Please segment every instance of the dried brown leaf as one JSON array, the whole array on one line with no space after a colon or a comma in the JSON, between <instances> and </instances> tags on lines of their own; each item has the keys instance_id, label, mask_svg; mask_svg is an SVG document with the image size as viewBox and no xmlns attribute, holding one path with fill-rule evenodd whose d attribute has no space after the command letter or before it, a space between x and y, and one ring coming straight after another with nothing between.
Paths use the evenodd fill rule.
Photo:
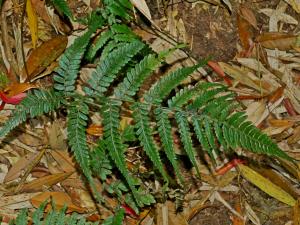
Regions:
<instances>
[{"instance_id":1,"label":"dried brown leaf","mask_svg":"<svg viewBox=\"0 0 300 225\"><path fill-rule=\"evenodd\" d=\"M33 51L30 55L26 63L27 68L28 76L26 79L28 82L44 70L54 61L62 54L66 47L68 41L66 36L57 36L45 42L37 48L33 50ZM26 71L24 67L22 72L23 76L26 76Z\"/></svg>"},{"instance_id":2,"label":"dried brown leaf","mask_svg":"<svg viewBox=\"0 0 300 225\"><path fill-rule=\"evenodd\" d=\"M38 191L42 191L44 188L48 188L55 184L56 184L68 178L73 172L68 172L70 173L62 173L50 175L36 179L27 183L22 186L21 191L26 192Z\"/></svg>"},{"instance_id":3,"label":"dried brown leaf","mask_svg":"<svg viewBox=\"0 0 300 225\"><path fill-rule=\"evenodd\" d=\"M22 173L22 171L26 169L31 163L39 154L39 152L34 152L36 153L30 153L20 158L9 170L6 176L5 177L4 181L5 183L13 180L19 177Z\"/></svg>"},{"instance_id":4,"label":"dried brown leaf","mask_svg":"<svg viewBox=\"0 0 300 225\"><path fill-rule=\"evenodd\" d=\"M74 204L73 203L69 195L65 193L61 192L44 192L40 194L35 196L30 200L33 206L37 208L44 202L47 200L49 200L51 198L55 204L55 208L58 210L59 210L65 206L67 206L67 212L76 212L81 213L85 212L85 209L77 206ZM48 204L46 207L45 211L50 211L51 207L51 204Z\"/></svg>"},{"instance_id":5,"label":"dried brown leaf","mask_svg":"<svg viewBox=\"0 0 300 225\"><path fill-rule=\"evenodd\" d=\"M284 51L291 50L295 48L299 47L299 38L300 36L291 34L276 32L267 32L269 33L264 33L260 35L257 36L256 41L262 45L264 47L270 49L276 49Z\"/></svg>"},{"instance_id":6,"label":"dried brown leaf","mask_svg":"<svg viewBox=\"0 0 300 225\"><path fill-rule=\"evenodd\" d=\"M65 151L60 151L55 150L51 151L51 153L52 156L56 161L59 165L62 170L67 173L70 172L74 172L75 170L75 164L70 155L69 152Z\"/></svg>"}]
</instances>

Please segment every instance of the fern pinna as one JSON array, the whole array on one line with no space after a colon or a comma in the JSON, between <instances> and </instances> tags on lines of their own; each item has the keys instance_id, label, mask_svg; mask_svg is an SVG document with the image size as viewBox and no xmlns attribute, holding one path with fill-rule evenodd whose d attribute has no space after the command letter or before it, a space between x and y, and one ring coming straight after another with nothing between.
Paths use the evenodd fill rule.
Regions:
<instances>
[{"instance_id":1,"label":"fern pinna","mask_svg":"<svg viewBox=\"0 0 300 225\"><path fill-rule=\"evenodd\" d=\"M291 160L270 138L248 121L245 113L233 111L237 106L233 93L229 92L223 84L200 82L193 86L185 86L181 83L198 68L205 65L205 60L194 66L179 69L165 75L140 96L138 93L141 86L162 63L167 51L157 55L124 25L119 23L119 17L128 19L127 11L130 7L122 1L104 1L108 6L108 11L102 11L99 24L93 20L89 30L76 40L65 52L59 62L59 67L56 71L54 89L49 91L33 91L15 110L11 117L0 130L0 136L3 137L29 117L32 118L56 110L62 107L67 110L67 128L70 147L77 161L88 181L92 184L92 171L103 173L98 177L110 176L112 167L108 164L113 163L123 177L132 193L124 201L134 202L140 207L153 203L153 198L145 192L141 181L127 168L126 159L127 144L134 144L124 142L120 125L121 112L125 109L131 113L135 135L141 146L152 163L155 170L166 184L170 183L171 176L165 169L163 160L160 153L164 151L178 178L179 183L183 184L184 180L174 150L172 128L177 128L183 148L190 161L200 175L198 168L198 142L203 150L213 159L216 154L223 150L234 150L239 147L258 154L265 154ZM89 122L89 115L96 110L100 112L104 133L97 150L91 151L87 142L85 130ZM81 66L88 61L98 63L96 68L83 88L84 92L76 90L76 83ZM97 26L104 30L93 44L89 42ZM95 155L109 165L104 168L97 166L93 169ZM117 8L123 4L124 10L116 12Z\"/></svg>"}]
</instances>

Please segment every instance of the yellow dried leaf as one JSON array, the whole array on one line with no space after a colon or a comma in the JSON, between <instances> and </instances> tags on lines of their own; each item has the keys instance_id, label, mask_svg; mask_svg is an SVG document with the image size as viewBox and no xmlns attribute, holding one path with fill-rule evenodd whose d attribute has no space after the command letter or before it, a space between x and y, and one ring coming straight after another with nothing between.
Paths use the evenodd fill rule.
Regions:
<instances>
[{"instance_id":1,"label":"yellow dried leaf","mask_svg":"<svg viewBox=\"0 0 300 225\"><path fill-rule=\"evenodd\" d=\"M240 171L244 178L245 178L250 182L269 195L284 203L288 205L293 206L296 204L296 200L289 194L286 192L281 188L273 183L272 182L261 175L247 166L240 164L239 163L238 167Z\"/></svg>"},{"instance_id":2,"label":"yellow dried leaf","mask_svg":"<svg viewBox=\"0 0 300 225\"><path fill-rule=\"evenodd\" d=\"M36 48L38 37L38 22L36 13L32 5L32 4L31 0L27 0L26 5L26 11L28 18L28 22L31 35L32 40L33 48Z\"/></svg>"}]
</instances>

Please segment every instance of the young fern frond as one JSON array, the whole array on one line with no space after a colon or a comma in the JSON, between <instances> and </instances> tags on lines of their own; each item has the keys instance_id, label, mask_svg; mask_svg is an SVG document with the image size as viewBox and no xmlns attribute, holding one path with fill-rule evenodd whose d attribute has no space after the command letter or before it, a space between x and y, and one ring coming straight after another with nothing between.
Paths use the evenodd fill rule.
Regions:
<instances>
[{"instance_id":1,"label":"young fern frond","mask_svg":"<svg viewBox=\"0 0 300 225\"><path fill-rule=\"evenodd\" d=\"M148 116L149 114L149 106L145 104L139 103L135 103L135 104L132 108L134 112L133 113L133 117L135 122L136 134L138 138L146 153L152 162L154 166L160 173L163 177L164 181L168 183L169 181L168 175L164 169L163 165L160 158L158 148L152 136L153 132L153 131L150 126L150 121Z\"/></svg>"},{"instance_id":2,"label":"young fern frond","mask_svg":"<svg viewBox=\"0 0 300 225\"><path fill-rule=\"evenodd\" d=\"M59 93L55 93L53 90L47 91L40 90L36 90L31 93L29 93L25 99L16 107L13 114L0 130L0 137L6 136L9 132L22 123L25 122L28 117L33 118L44 114L59 108L63 99Z\"/></svg>"},{"instance_id":3,"label":"young fern frond","mask_svg":"<svg viewBox=\"0 0 300 225\"><path fill-rule=\"evenodd\" d=\"M107 89L117 76L119 71L144 47L143 43L139 41L135 41L125 45L118 48L110 53L104 60L100 62L95 71L92 75L88 83L92 89L96 92L96 94L101 96Z\"/></svg>"}]
</instances>

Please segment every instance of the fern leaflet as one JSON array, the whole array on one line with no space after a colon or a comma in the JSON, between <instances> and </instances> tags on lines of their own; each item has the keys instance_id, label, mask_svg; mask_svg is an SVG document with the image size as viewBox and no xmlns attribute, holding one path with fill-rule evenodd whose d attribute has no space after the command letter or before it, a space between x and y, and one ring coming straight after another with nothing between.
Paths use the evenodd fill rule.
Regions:
<instances>
[{"instance_id":1,"label":"fern leaflet","mask_svg":"<svg viewBox=\"0 0 300 225\"><path fill-rule=\"evenodd\" d=\"M161 103L164 98L169 94L171 90L181 83L184 79L196 70L196 69L205 64L205 61L202 62L192 67L181 68L165 76L160 80L153 86L151 88L148 92L145 93L144 98L146 102L158 104Z\"/></svg>"},{"instance_id":2,"label":"fern leaflet","mask_svg":"<svg viewBox=\"0 0 300 225\"><path fill-rule=\"evenodd\" d=\"M133 68L129 71L127 73L122 83L119 84L114 93L118 98L130 100L130 97L135 95L139 88L142 84L145 79L150 76L153 71L160 65L160 60L153 55L151 54L149 55L148 55L142 60Z\"/></svg>"},{"instance_id":3,"label":"fern leaflet","mask_svg":"<svg viewBox=\"0 0 300 225\"><path fill-rule=\"evenodd\" d=\"M109 86L114 80L118 73L130 60L134 56L144 47L143 43L139 41L135 41L135 42L127 44L118 48L110 53L97 67L95 72L92 74L91 78L88 82L91 87L98 95L102 95L106 91Z\"/></svg>"},{"instance_id":4,"label":"fern leaflet","mask_svg":"<svg viewBox=\"0 0 300 225\"><path fill-rule=\"evenodd\" d=\"M152 136L153 131L152 130L150 126L150 123L148 115L149 113L149 106L145 104L140 103L136 103L133 107L134 113L133 111L133 116L135 123L136 133L139 139L142 146L143 146L146 153L147 154L154 165L162 175L165 182L169 182L168 176L166 172L163 167L163 165L160 158L158 149L156 145Z\"/></svg>"},{"instance_id":5,"label":"fern leaflet","mask_svg":"<svg viewBox=\"0 0 300 225\"><path fill-rule=\"evenodd\" d=\"M168 113L160 108L155 109L155 115L156 117L159 135L164 149L166 153L166 155L168 159L171 163L174 169L175 173L179 180L182 185L184 181L184 180L179 170L179 168L174 150L175 148L173 143L173 139L171 131L171 124L168 117Z\"/></svg>"},{"instance_id":6,"label":"fern leaflet","mask_svg":"<svg viewBox=\"0 0 300 225\"><path fill-rule=\"evenodd\" d=\"M89 110L88 106L85 102L78 98L77 97L68 107L67 124L68 138L71 149L74 153L76 161L78 162L84 174L90 182L92 180L91 175L89 150L86 139L86 129L88 117Z\"/></svg>"},{"instance_id":7,"label":"fern leaflet","mask_svg":"<svg viewBox=\"0 0 300 225\"><path fill-rule=\"evenodd\" d=\"M119 118L119 110L121 102L113 100L107 98L103 100L105 103L102 109L103 122L104 128L104 139L106 144L106 148L111 158L115 163L116 166L119 170L126 180L134 196L137 203L140 207L144 205L140 200L133 180L126 166L124 154L124 146L121 140L121 136L119 132L120 121Z\"/></svg>"},{"instance_id":8,"label":"fern leaflet","mask_svg":"<svg viewBox=\"0 0 300 225\"><path fill-rule=\"evenodd\" d=\"M200 172L197 165L195 152L196 154L196 152L193 146L189 127L189 123L185 114L179 111L175 113L175 118L178 124L179 131L181 139L182 144L183 142L184 148L192 164L195 168L199 177L200 177Z\"/></svg>"},{"instance_id":9,"label":"fern leaflet","mask_svg":"<svg viewBox=\"0 0 300 225\"><path fill-rule=\"evenodd\" d=\"M54 77L55 82L54 87L57 90L62 92L66 95L68 95L72 93L75 89L75 84L80 67L81 61L81 59L84 53L89 42L92 31L90 30L83 35L75 40L75 41L66 51L61 57L60 61L59 62L59 68L55 70L57 74Z\"/></svg>"}]
</instances>

